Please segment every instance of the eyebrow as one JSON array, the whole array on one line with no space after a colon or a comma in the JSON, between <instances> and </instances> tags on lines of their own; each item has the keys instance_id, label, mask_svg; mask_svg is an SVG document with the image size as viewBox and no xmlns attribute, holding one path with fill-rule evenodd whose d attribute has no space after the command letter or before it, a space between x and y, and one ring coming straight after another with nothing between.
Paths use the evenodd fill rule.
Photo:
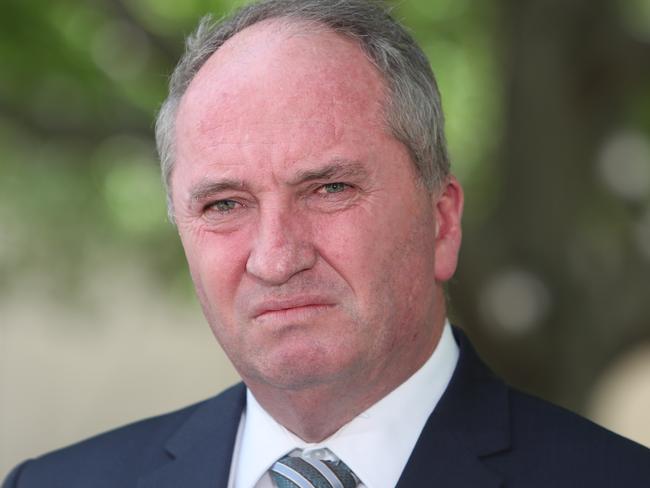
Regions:
<instances>
[{"instance_id":1,"label":"eyebrow","mask_svg":"<svg viewBox=\"0 0 650 488\"><path fill-rule=\"evenodd\" d=\"M337 178L343 178L367 176L368 172L366 168L361 162L352 160L338 159L330 163L316 169L302 170L298 171L295 177L288 183L293 186L307 182L317 180L329 180Z\"/></svg>"},{"instance_id":2,"label":"eyebrow","mask_svg":"<svg viewBox=\"0 0 650 488\"><path fill-rule=\"evenodd\" d=\"M328 180L340 178L359 177L367 176L368 172L364 165L358 161L342 159L337 159L319 168L298 171L295 177L288 182L289 186L296 186L308 182L318 180ZM227 179L216 181L207 181L199 183L190 190L190 199L194 202L201 201L215 194L225 191L246 191L248 187L244 181L233 179Z\"/></svg>"},{"instance_id":3,"label":"eyebrow","mask_svg":"<svg viewBox=\"0 0 650 488\"><path fill-rule=\"evenodd\" d=\"M203 200L217 193L230 190L234 190L241 191L246 190L246 186L244 182L240 180L233 180L228 179L224 180L202 182L193 187L190 192L190 199L195 202Z\"/></svg>"}]
</instances>

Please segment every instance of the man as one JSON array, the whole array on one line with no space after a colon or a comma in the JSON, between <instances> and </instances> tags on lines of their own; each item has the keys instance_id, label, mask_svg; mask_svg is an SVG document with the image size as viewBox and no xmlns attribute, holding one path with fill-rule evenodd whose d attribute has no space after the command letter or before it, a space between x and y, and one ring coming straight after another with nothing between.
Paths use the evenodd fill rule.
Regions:
<instances>
[{"instance_id":1,"label":"man","mask_svg":"<svg viewBox=\"0 0 650 488\"><path fill-rule=\"evenodd\" d=\"M157 136L171 215L178 229L205 317L246 385L238 385L210 400L164 416L139 422L18 466L7 478L5 487L346 487L649 486L650 458L648 450L558 408L509 389L482 366L465 337L447 323L442 285L454 274L461 237L462 188L449 172L438 91L426 58L407 33L380 8L363 0L269 0L243 9L218 24L202 23L172 77L170 94L158 117Z\"/></svg>"}]
</instances>

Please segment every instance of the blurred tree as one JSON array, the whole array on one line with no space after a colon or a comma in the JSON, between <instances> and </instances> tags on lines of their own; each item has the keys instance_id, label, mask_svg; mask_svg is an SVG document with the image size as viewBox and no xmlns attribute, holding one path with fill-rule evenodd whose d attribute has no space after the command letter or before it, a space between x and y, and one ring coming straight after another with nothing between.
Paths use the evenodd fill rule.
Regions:
<instances>
[{"instance_id":1,"label":"blurred tree","mask_svg":"<svg viewBox=\"0 0 650 488\"><path fill-rule=\"evenodd\" d=\"M459 272L450 288L454 315L501 373L518 385L574 408L583 409L588 389L604 366L630 343L650 337L647 273L650 259L649 154L650 113L649 72L650 8L646 0L502 0L494 3L463 0L408 0L395 3L395 15L408 25L429 56L444 96L453 166L467 190L465 241ZM0 23L0 292L33 275L62 300L75 301L77 286L98 259L117 260L124 254L135 255L166 292L190 290L178 238L166 220L153 143L152 120L165 95L167 78L182 49L182 39L205 11L218 16L234 7L232 1L187 0L63 0L56 2L7 0Z\"/></svg>"},{"instance_id":2,"label":"blurred tree","mask_svg":"<svg viewBox=\"0 0 650 488\"><path fill-rule=\"evenodd\" d=\"M504 77L504 130L498 155L499 186L497 204L486 218L467 226L462 263L451 293L459 320L468 327L491 360L514 383L577 410L584 410L590 387L608 362L637 340L650 340L650 291L647 229L650 198L650 65L650 21L642 38L626 27L622 2L599 0L507 0L500 3L503 31L500 50ZM482 205L469 193L468 212Z\"/></svg>"}]
</instances>

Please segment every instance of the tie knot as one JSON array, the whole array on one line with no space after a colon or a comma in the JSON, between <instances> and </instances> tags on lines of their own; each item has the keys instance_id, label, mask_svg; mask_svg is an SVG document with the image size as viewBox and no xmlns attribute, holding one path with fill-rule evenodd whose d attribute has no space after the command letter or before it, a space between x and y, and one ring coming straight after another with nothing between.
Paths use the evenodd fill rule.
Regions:
<instances>
[{"instance_id":1,"label":"tie knot","mask_svg":"<svg viewBox=\"0 0 650 488\"><path fill-rule=\"evenodd\" d=\"M279 460L271 467L270 474L278 488L357 488L358 480L350 468L341 461L333 461L299 457L285 456Z\"/></svg>"}]
</instances>

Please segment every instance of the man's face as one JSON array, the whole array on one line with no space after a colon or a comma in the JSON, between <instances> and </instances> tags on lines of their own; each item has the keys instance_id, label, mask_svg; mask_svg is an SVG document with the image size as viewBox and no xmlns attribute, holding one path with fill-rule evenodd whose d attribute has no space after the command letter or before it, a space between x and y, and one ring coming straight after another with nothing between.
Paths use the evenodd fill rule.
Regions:
<instances>
[{"instance_id":1,"label":"man's face","mask_svg":"<svg viewBox=\"0 0 650 488\"><path fill-rule=\"evenodd\" d=\"M407 149L388 132L382 115L385 88L380 76L355 43L328 31L310 33L273 22L263 22L243 31L220 48L200 70L183 97L176 124L176 161L171 183L175 217L198 295L211 329L246 382L295 389L336 382L374 381L393 369L424 362L435 346L444 315L439 279L447 279L455 266L457 246L450 253L440 234L440 195L432 196L419 185Z\"/></svg>"}]
</instances>

